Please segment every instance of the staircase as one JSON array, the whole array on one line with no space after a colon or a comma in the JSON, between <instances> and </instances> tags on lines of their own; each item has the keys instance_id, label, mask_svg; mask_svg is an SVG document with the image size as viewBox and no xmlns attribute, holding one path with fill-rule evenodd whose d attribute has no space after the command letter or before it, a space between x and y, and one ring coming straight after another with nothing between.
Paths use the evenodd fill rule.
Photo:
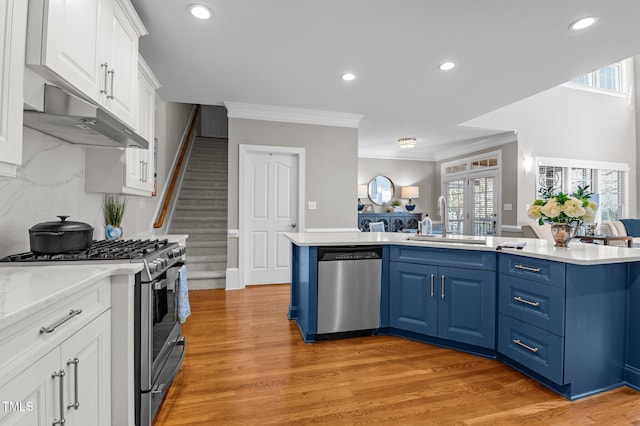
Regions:
<instances>
[{"instance_id":1,"label":"staircase","mask_svg":"<svg viewBox=\"0 0 640 426\"><path fill-rule=\"evenodd\" d=\"M226 139L206 138L195 138L169 229L170 234L189 234L187 245L187 264L190 289L225 288L227 260L227 174L228 164Z\"/></svg>"}]
</instances>

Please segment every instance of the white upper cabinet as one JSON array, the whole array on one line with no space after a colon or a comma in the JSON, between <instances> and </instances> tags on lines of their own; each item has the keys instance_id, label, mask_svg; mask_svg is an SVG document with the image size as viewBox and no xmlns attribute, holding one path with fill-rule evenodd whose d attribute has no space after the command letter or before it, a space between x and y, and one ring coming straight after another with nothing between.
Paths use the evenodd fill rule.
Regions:
<instances>
[{"instance_id":1,"label":"white upper cabinet","mask_svg":"<svg viewBox=\"0 0 640 426\"><path fill-rule=\"evenodd\" d=\"M23 88L23 79L26 31L27 23L27 1L21 0L0 0L0 123L0 176L16 176L17 165L21 164L22 160Z\"/></svg>"},{"instance_id":2,"label":"white upper cabinet","mask_svg":"<svg viewBox=\"0 0 640 426\"><path fill-rule=\"evenodd\" d=\"M149 142L149 149L127 148L123 150L111 149L87 149L85 153L85 192L115 193L130 195L151 196L155 189L154 177L155 163L154 141L155 137L155 119L156 91L161 85L141 56L140 59L136 58L137 92L134 103L135 107L136 131Z\"/></svg>"},{"instance_id":3,"label":"white upper cabinet","mask_svg":"<svg viewBox=\"0 0 640 426\"><path fill-rule=\"evenodd\" d=\"M138 87L137 122L136 128L139 134L149 141L149 148L145 150L132 148L127 148L127 165L128 169L126 179L126 186L136 188L151 193L155 190L154 185L155 155L154 150L155 128L155 111L156 91L161 85L141 56L140 56L138 70Z\"/></svg>"},{"instance_id":4,"label":"white upper cabinet","mask_svg":"<svg viewBox=\"0 0 640 426\"><path fill-rule=\"evenodd\" d=\"M29 5L29 16L26 64L50 82L70 89L76 93L104 106L131 127L135 127L135 98L137 94L137 72L138 40L146 31L129 0L30 0Z\"/></svg>"}]
</instances>

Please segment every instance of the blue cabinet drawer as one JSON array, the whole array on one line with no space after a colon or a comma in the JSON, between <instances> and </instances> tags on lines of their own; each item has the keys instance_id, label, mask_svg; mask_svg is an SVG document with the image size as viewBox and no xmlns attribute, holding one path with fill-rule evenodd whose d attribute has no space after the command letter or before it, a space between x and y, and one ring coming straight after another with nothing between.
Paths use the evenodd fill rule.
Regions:
<instances>
[{"instance_id":1,"label":"blue cabinet drawer","mask_svg":"<svg viewBox=\"0 0 640 426\"><path fill-rule=\"evenodd\" d=\"M563 374L564 358L564 339L546 331L504 315L499 314L498 352L552 381L560 385L564 384Z\"/></svg>"},{"instance_id":2,"label":"blue cabinet drawer","mask_svg":"<svg viewBox=\"0 0 640 426\"><path fill-rule=\"evenodd\" d=\"M534 281L547 284L558 287L564 287L565 281L565 264L546 260L514 255L500 254L499 259L499 272L501 273L523 278Z\"/></svg>"},{"instance_id":3,"label":"blue cabinet drawer","mask_svg":"<svg viewBox=\"0 0 640 426\"><path fill-rule=\"evenodd\" d=\"M394 245L390 247L390 260L398 262L425 264L452 267L459 267L469 269L496 270L496 254L492 251L464 250L440 248L402 246Z\"/></svg>"},{"instance_id":4,"label":"blue cabinet drawer","mask_svg":"<svg viewBox=\"0 0 640 426\"><path fill-rule=\"evenodd\" d=\"M564 336L565 322L565 300L564 289L500 273L499 280L499 312L546 330L560 336Z\"/></svg>"}]
</instances>

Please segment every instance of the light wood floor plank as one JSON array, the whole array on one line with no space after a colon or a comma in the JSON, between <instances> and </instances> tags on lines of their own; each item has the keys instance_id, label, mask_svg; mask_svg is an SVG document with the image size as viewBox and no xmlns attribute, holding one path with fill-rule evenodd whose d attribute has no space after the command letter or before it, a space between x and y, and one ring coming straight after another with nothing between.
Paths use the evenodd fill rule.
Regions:
<instances>
[{"instance_id":1,"label":"light wood floor plank","mask_svg":"<svg viewBox=\"0 0 640 426\"><path fill-rule=\"evenodd\" d=\"M213 425L302 425L306 424L347 425L373 424L392 425L640 425L640 393L627 387L571 402L497 361L390 336L375 336L304 344L295 323L288 320L289 285L251 287L238 291L202 290L190 292L192 314L182 328L188 343L185 362L155 419L154 426Z\"/></svg>"}]
</instances>

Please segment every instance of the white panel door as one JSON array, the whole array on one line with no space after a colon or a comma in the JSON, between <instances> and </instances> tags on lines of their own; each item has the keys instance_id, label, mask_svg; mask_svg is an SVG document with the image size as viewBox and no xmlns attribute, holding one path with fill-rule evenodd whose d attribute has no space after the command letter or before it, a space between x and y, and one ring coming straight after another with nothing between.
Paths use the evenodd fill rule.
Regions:
<instances>
[{"instance_id":1,"label":"white panel door","mask_svg":"<svg viewBox=\"0 0 640 426\"><path fill-rule=\"evenodd\" d=\"M275 152L250 152L247 156L247 162L245 170L246 186L243 190L245 208L248 215L246 232L248 236L245 240L249 246L243 250L246 256L245 285L284 283L290 282L290 242L283 236L287 232L291 232L297 226L298 186L298 156L294 154Z\"/></svg>"}]
</instances>

